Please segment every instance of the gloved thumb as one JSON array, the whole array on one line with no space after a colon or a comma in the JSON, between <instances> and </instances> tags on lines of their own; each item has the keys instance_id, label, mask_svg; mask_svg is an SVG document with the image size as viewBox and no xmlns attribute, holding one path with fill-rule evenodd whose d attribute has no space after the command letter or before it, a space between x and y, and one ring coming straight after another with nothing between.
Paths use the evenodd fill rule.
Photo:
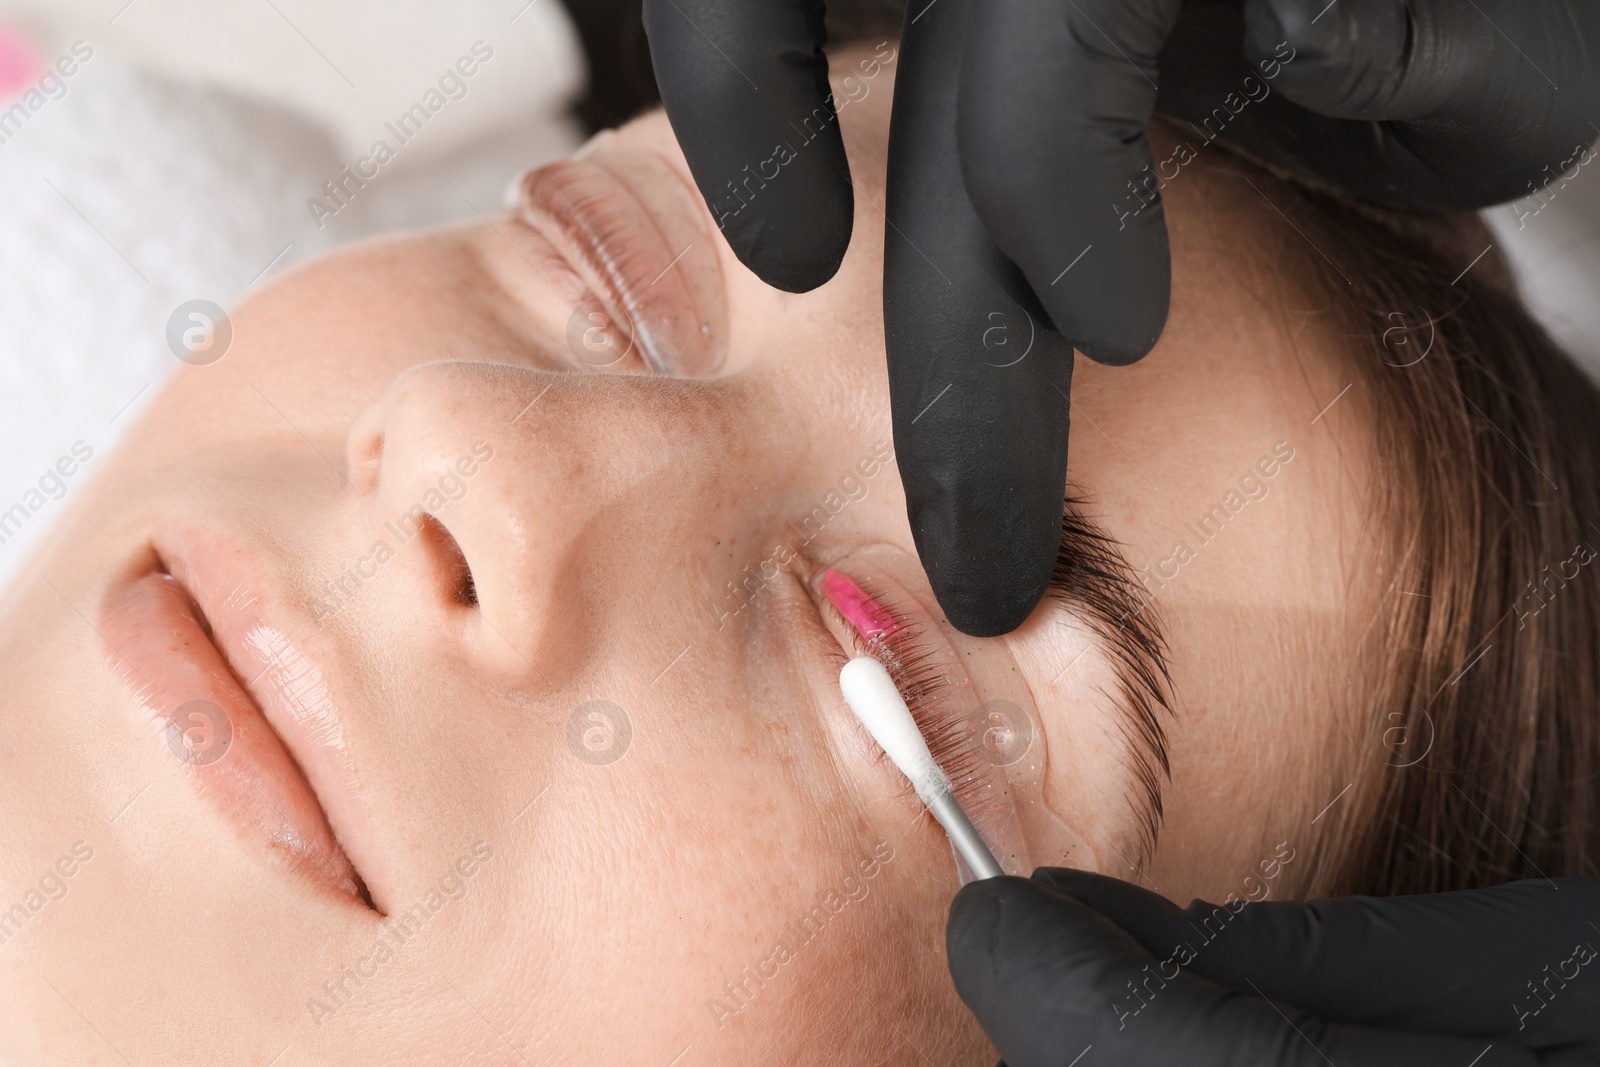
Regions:
<instances>
[{"instance_id":1,"label":"gloved thumb","mask_svg":"<svg viewBox=\"0 0 1600 1067\"><path fill-rule=\"evenodd\" d=\"M1122 927L1070 894L1036 880L1002 877L967 884L954 898L947 930L947 953L956 989L1010 1067L1068 1067L1093 1048L1096 1063L1148 1067L1218 1067L1242 1062L1277 1067L1315 1067L1327 1063L1359 1063L1371 1067L1460 1067L1479 1055L1478 1067L1504 1067L1579 1062L1561 1049L1542 1057L1514 1043L1335 1024L1269 996L1229 989L1151 954Z\"/></svg>"},{"instance_id":2,"label":"gloved thumb","mask_svg":"<svg viewBox=\"0 0 1600 1067\"><path fill-rule=\"evenodd\" d=\"M1249 901L1235 897L1219 904L1194 901L1186 910L1137 886L1098 874L1062 868L1040 868L1033 876L1114 923L1163 963L1170 960L1222 987L1296 1005L1328 1022L1513 1041L1532 1048L1577 1051L1600 1057L1600 983L1575 980L1597 963L1600 929L1591 924L1600 911L1600 878L1533 879L1479 890L1383 898L1357 896L1309 901Z\"/></svg>"},{"instance_id":3,"label":"gloved thumb","mask_svg":"<svg viewBox=\"0 0 1600 1067\"><path fill-rule=\"evenodd\" d=\"M1129 992L1146 979L1156 961L1135 940L1105 917L1053 887L1029 879L1002 877L969 883L955 896L947 929L947 954L956 989L1011 1067L1062 1067L1091 1044L1149 1058L1137 1062L1162 1063L1175 1052L1148 1046L1144 1038L1167 1030L1129 1025ZM1184 1062L1202 1066L1229 1062L1237 1047L1221 1058L1205 1059L1203 1051L1191 1047ZM1214 1009L1228 996L1219 988L1204 989L1197 981L1194 996L1215 998ZM1205 1005L1196 1005L1201 1014L1210 1014Z\"/></svg>"}]
</instances>

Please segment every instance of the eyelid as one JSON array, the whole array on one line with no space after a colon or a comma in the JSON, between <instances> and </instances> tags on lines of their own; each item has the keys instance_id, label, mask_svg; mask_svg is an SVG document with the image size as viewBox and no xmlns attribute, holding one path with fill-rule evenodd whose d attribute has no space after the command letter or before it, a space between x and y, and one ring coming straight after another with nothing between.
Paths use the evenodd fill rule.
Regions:
<instances>
[{"instance_id":1,"label":"eyelid","mask_svg":"<svg viewBox=\"0 0 1600 1067\"><path fill-rule=\"evenodd\" d=\"M705 236L684 237L685 227L695 228L695 220L677 217L684 210L649 188L666 180L671 171L654 156L608 147L579 159L556 162L527 173L521 184L520 220L546 238L566 258L575 274L584 279L615 328L623 331L645 367L654 373L697 378L717 373L724 359L726 331L720 268ZM705 246L697 256L691 256L697 244Z\"/></svg>"},{"instance_id":2,"label":"eyelid","mask_svg":"<svg viewBox=\"0 0 1600 1067\"><path fill-rule=\"evenodd\" d=\"M843 619L857 655L870 655L882 662L919 725L935 759L954 783L971 780L971 761L977 758L960 715L938 698L950 681L938 668L928 635L910 620L908 611L883 597L862 590L860 586L830 569L824 572L823 585L832 585L826 603L836 611L840 610L836 591L840 586L864 594L883 625L865 633L849 618Z\"/></svg>"},{"instance_id":3,"label":"eyelid","mask_svg":"<svg viewBox=\"0 0 1600 1067\"><path fill-rule=\"evenodd\" d=\"M586 373L651 373L653 369L636 341L632 321L622 309L618 296L605 277L588 267L589 257L554 224L540 215L521 210L510 219L521 261L539 277L527 301L538 309L539 314L556 341L552 353L560 369Z\"/></svg>"},{"instance_id":4,"label":"eyelid","mask_svg":"<svg viewBox=\"0 0 1600 1067\"><path fill-rule=\"evenodd\" d=\"M580 359L573 346L582 341L581 328L592 325L583 315L590 310L601 310L608 330L613 322L608 303L595 294L598 280L590 279L545 233L514 212L488 222L477 238L477 254L492 286L479 295L492 302L485 310L513 332L517 354L524 358L507 361L545 371L631 373L649 373L636 351L629 354L627 336L616 330L625 358ZM494 361L492 355L479 352L473 356Z\"/></svg>"},{"instance_id":5,"label":"eyelid","mask_svg":"<svg viewBox=\"0 0 1600 1067\"><path fill-rule=\"evenodd\" d=\"M819 607L829 628L851 652L873 656L883 663L921 730L932 755L951 782L957 798L1005 872L1026 876L1033 868L1004 771L984 756L973 726L977 706L971 684L936 627L917 604L881 576L856 570L850 575L829 567L813 579Z\"/></svg>"},{"instance_id":6,"label":"eyelid","mask_svg":"<svg viewBox=\"0 0 1600 1067\"><path fill-rule=\"evenodd\" d=\"M1098 848L1078 831L1094 826L1094 813L1072 803L1080 776L1070 745L1063 741L1060 716L1044 722L1029 681L1007 640L974 638L954 629L938 610L917 558L897 546L879 543L858 548L832 566L831 571L847 578L860 597L845 588L824 589L827 571L814 573L809 583L829 628L847 651L871 641L859 631L885 630L897 656L923 678L901 688L937 759L955 781L962 771L978 772L966 796L958 795L1006 871L1012 873L1004 852L1011 848L1025 875L1036 865L1103 868ZM996 848L980 819L982 802L1009 807L1018 845ZM926 694L915 690L932 690L928 674L939 674L940 689ZM1075 816L1070 824L1061 814L1069 810ZM945 762L953 756L961 762L952 767ZM1057 740L1053 758L1047 742ZM846 610L832 607L836 597Z\"/></svg>"}]
</instances>

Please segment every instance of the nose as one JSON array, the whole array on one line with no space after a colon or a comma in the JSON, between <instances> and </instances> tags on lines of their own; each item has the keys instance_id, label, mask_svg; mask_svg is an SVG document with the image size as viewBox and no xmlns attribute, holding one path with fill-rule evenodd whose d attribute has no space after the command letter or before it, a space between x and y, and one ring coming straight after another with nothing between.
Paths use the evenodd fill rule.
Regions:
<instances>
[{"instance_id":1,"label":"nose","mask_svg":"<svg viewBox=\"0 0 1600 1067\"><path fill-rule=\"evenodd\" d=\"M661 594L664 576L683 572L685 554L710 556L715 538L740 536L740 524L768 510L750 503L793 485L802 436L774 397L756 384L538 372L481 363L435 363L409 370L355 423L347 446L352 482L373 500L380 516L397 536L435 523L469 570L476 603L444 604L436 589L420 591L462 614L477 655L499 667L551 677L552 664L576 666L588 650L627 622L618 613ZM453 548L438 555L447 567Z\"/></svg>"}]
</instances>

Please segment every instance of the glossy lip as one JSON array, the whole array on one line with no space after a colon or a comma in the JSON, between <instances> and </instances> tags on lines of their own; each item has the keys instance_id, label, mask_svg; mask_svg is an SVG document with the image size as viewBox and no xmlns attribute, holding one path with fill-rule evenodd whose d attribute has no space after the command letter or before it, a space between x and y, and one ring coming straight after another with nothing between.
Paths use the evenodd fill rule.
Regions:
<instances>
[{"instance_id":1,"label":"glossy lip","mask_svg":"<svg viewBox=\"0 0 1600 1067\"><path fill-rule=\"evenodd\" d=\"M721 273L711 236L705 232L700 207L671 166L652 152L623 149L601 134L575 158L553 162L529 172L522 180L519 220L543 236L587 277L594 279L613 322L623 325L643 361L654 373L699 378L717 373L726 359L727 318Z\"/></svg>"},{"instance_id":2,"label":"glossy lip","mask_svg":"<svg viewBox=\"0 0 1600 1067\"><path fill-rule=\"evenodd\" d=\"M133 693L142 723L237 832L260 843L296 872L349 899L383 911L385 895L369 876L384 869L373 847L372 820L323 671L291 635L289 614L281 610L250 553L213 531L186 529L159 533L146 564L108 590L101 607L101 631ZM219 708L223 728L212 732L194 709ZM203 732L200 752L189 752L179 735L197 728Z\"/></svg>"}]
</instances>

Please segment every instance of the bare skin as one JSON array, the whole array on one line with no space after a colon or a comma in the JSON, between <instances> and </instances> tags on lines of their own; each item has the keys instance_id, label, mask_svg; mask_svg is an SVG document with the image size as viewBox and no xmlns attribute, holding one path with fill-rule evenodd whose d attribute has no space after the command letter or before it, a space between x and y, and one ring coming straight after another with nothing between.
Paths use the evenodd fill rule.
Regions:
<instances>
[{"instance_id":1,"label":"bare skin","mask_svg":"<svg viewBox=\"0 0 1600 1067\"><path fill-rule=\"evenodd\" d=\"M597 372L568 342L585 282L540 235L507 219L352 247L270 283L235 312L233 346L219 363L180 370L5 599L0 638L9 691L0 732L0 909L36 890L41 901L0 945L0 1055L21 1062L379 1063L993 1063L994 1053L953 992L943 962L943 920L957 877L945 840L863 738L837 694L843 651L804 585L818 570L873 544L911 560L912 543L892 457L880 314L883 161L893 60L840 112L858 193L855 239L837 278L804 296L765 289L720 245L660 112L637 119L590 152L643 175L662 229L694 234L672 277L726 312L716 323L723 363L700 381L648 374L631 358ZM1083 848L1073 862L1147 882L1175 900L1235 893L1285 841L1298 856L1315 847L1310 821L1349 779L1353 630L1369 613L1356 569L1368 424L1360 385L1323 412L1350 379L1294 276L1308 249L1227 167L1196 163L1165 191L1173 241L1174 307L1161 345L1130 369L1078 363L1071 445L1073 487L1147 580L1172 648L1171 776L1159 844L1145 857L1105 651L1067 607L1047 601L1019 632L988 647L1025 685L1048 727L1054 788ZM276 627L315 673L339 739L278 728L314 799L370 902L298 868L219 809L142 710L138 677L104 631L108 597L152 563L152 544L226 543ZM1237 491L1249 501L1203 544L1185 526ZM727 592L788 542L797 550L748 597ZM622 710L629 740L614 759L617 723L572 717L595 699ZM420 502L438 526L401 542L387 526ZM792 530L833 492L846 500L802 542ZM825 929L802 941L789 927L832 896ZM1281 865L1270 895L1299 891L1298 859ZM278 660L261 667L267 681L298 685ZM392 924L420 904L424 914L401 939Z\"/></svg>"}]
</instances>

